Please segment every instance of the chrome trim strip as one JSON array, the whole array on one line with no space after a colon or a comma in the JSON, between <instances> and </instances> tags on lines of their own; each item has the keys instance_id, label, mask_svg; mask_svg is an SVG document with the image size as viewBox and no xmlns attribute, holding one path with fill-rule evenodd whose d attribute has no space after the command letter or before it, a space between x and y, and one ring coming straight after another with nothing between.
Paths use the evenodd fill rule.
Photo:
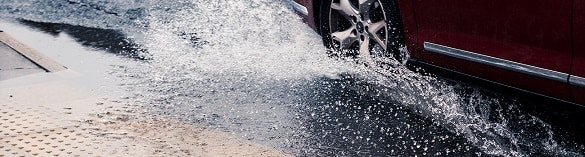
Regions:
<instances>
[{"instance_id":1,"label":"chrome trim strip","mask_svg":"<svg viewBox=\"0 0 585 157\"><path fill-rule=\"evenodd\" d=\"M569 74L564 73L542 68L516 62L498 58L467 51L449 47L441 45L428 42L424 42L424 49L427 51L433 52L457 58L470 61L492 66L517 72L530 75L548 79L560 82L567 83L569 78Z\"/></svg>"},{"instance_id":2,"label":"chrome trim strip","mask_svg":"<svg viewBox=\"0 0 585 157\"><path fill-rule=\"evenodd\" d=\"M552 99L553 99L567 103L573 104L585 107L585 104L577 104L577 103L566 100L565 100L547 95L542 94L527 90L512 86L504 84L490 80L483 78L467 74L449 69L444 68L439 66L424 62L425 61L420 61L418 62L429 66L433 66L433 67L442 69L450 71L458 74L467 76L473 78L496 84L500 85L504 87L515 89L520 91L530 93L544 97L546 97Z\"/></svg>"},{"instance_id":3,"label":"chrome trim strip","mask_svg":"<svg viewBox=\"0 0 585 157\"><path fill-rule=\"evenodd\" d=\"M293 9L301 13L306 16L310 15L309 14L309 13L306 7L300 4L294 0L288 0L291 5L292 5Z\"/></svg>"},{"instance_id":4,"label":"chrome trim strip","mask_svg":"<svg viewBox=\"0 0 585 157\"><path fill-rule=\"evenodd\" d=\"M577 76L571 75L569 78L569 83L572 85L580 87L585 88L585 78Z\"/></svg>"}]
</instances>

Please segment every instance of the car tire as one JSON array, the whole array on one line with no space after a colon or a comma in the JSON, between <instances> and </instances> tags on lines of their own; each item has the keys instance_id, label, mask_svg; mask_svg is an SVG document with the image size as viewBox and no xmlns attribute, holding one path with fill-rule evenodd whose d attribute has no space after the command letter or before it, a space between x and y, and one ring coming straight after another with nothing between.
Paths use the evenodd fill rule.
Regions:
<instances>
[{"instance_id":1,"label":"car tire","mask_svg":"<svg viewBox=\"0 0 585 157\"><path fill-rule=\"evenodd\" d=\"M397 5L394 0L367 0L360 4L360 0L332 0L321 3L319 28L323 38L324 44L330 51L333 56L340 56L342 57L353 56L357 57L360 62L370 67L385 67L403 64L409 59L408 54L404 48L404 41L402 25L399 17Z\"/></svg>"}]
</instances>

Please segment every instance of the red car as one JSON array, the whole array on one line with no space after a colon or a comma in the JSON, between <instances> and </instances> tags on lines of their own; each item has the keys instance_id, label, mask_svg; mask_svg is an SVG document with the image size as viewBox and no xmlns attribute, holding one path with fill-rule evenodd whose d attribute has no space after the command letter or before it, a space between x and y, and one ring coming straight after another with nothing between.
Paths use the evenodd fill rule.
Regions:
<instances>
[{"instance_id":1,"label":"red car","mask_svg":"<svg viewBox=\"0 0 585 157\"><path fill-rule=\"evenodd\" d=\"M548 0L459 0L455 1L433 0L293 0L293 6L306 22L323 36L325 45L340 52L354 54L369 65L378 65L391 56L400 61L412 60L456 71L509 86L579 104L585 104L585 1L573 0L552 1Z\"/></svg>"}]
</instances>

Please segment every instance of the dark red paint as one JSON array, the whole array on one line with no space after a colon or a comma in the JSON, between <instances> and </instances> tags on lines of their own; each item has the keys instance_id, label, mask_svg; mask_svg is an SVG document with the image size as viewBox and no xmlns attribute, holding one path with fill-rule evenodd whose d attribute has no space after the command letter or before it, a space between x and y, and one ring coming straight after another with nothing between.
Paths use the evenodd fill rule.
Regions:
<instances>
[{"instance_id":1,"label":"dark red paint","mask_svg":"<svg viewBox=\"0 0 585 157\"><path fill-rule=\"evenodd\" d=\"M571 69L571 74L577 76L585 78L585 1L574 0L573 27L573 65ZM572 91L573 97L575 102L578 102L584 104L585 102L585 88L572 87Z\"/></svg>"}]
</instances>

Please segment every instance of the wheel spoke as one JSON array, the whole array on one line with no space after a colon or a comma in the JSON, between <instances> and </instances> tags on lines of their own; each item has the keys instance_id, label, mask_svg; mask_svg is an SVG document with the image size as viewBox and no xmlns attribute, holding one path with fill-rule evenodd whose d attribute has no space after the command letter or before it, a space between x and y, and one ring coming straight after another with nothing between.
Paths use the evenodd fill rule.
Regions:
<instances>
[{"instance_id":1,"label":"wheel spoke","mask_svg":"<svg viewBox=\"0 0 585 157\"><path fill-rule=\"evenodd\" d=\"M384 50L387 50L387 44L378 36L380 35L373 34L371 38L376 41L376 43L380 45Z\"/></svg>"},{"instance_id":2,"label":"wheel spoke","mask_svg":"<svg viewBox=\"0 0 585 157\"><path fill-rule=\"evenodd\" d=\"M354 17L358 15L358 10L354 8L352 4L348 1L350 0L340 0L340 3L332 3L331 5L331 9L336 10L350 21L352 21L350 18L350 16L354 16Z\"/></svg>"},{"instance_id":3,"label":"wheel spoke","mask_svg":"<svg viewBox=\"0 0 585 157\"><path fill-rule=\"evenodd\" d=\"M357 41L357 37L355 33L355 26L353 26L348 29L343 31L342 31L331 33L331 35L332 39L337 41L341 44L341 48L345 48L346 49L350 47L353 43Z\"/></svg>"},{"instance_id":4,"label":"wheel spoke","mask_svg":"<svg viewBox=\"0 0 585 157\"><path fill-rule=\"evenodd\" d=\"M378 0L359 0L359 11L362 16L362 17L364 21L369 20L370 16L369 11L370 13L370 9L374 3Z\"/></svg>"},{"instance_id":5,"label":"wheel spoke","mask_svg":"<svg viewBox=\"0 0 585 157\"><path fill-rule=\"evenodd\" d=\"M360 43L359 48L359 52L360 58L364 59L364 60L366 64L371 66L375 65L375 64L372 58L370 51L370 45L369 47L370 40L366 38L363 42Z\"/></svg>"},{"instance_id":6,"label":"wheel spoke","mask_svg":"<svg viewBox=\"0 0 585 157\"><path fill-rule=\"evenodd\" d=\"M369 24L368 27L368 32L372 34L376 34L376 33L384 28L386 28L386 21L382 20L381 21Z\"/></svg>"},{"instance_id":7,"label":"wheel spoke","mask_svg":"<svg viewBox=\"0 0 585 157\"><path fill-rule=\"evenodd\" d=\"M370 24L368 28L368 33L371 39L375 40L376 42L386 50L387 46L386 42L379 36L377 32L378 32L383 29L386 30L386 26L387 26L386 22L383 20L381 20L381 21Z\"/></svg>"}]
</instances>

